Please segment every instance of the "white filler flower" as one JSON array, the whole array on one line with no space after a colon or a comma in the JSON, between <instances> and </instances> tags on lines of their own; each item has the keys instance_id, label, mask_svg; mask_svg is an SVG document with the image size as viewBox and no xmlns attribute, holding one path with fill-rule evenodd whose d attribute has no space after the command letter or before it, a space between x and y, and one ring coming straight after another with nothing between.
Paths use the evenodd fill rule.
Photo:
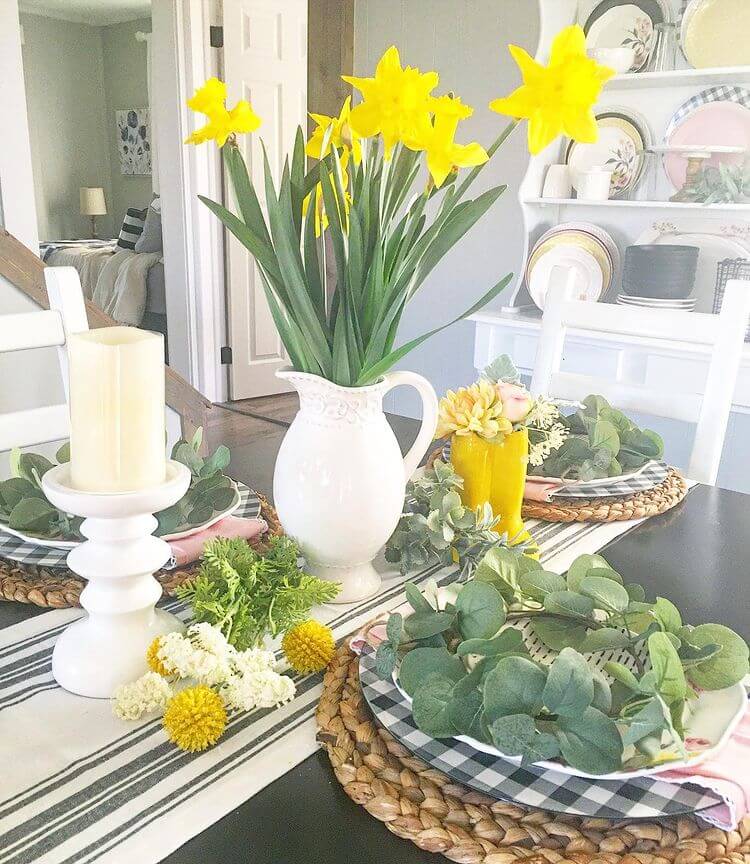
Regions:
<instances>
[{"instance_id":1,"label":"white filler flower","mask_svg":"<svg viewBox=\"0 0 750 864\"><path fill-rule=\"evenodd\" d=\"M174 694L169 682L155 672L148 672L132 683L124 684L117 688L113 696L113 714L123 720L138 720L144 714L158 711L163 713L168 699Z\"/></svg>"}]
</instances>

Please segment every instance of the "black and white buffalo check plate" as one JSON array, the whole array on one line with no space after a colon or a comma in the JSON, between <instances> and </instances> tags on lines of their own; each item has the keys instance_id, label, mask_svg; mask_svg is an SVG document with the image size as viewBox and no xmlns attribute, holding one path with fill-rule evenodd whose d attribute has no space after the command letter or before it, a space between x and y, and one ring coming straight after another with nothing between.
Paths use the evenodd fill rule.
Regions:
<instances>
[{"instance_id":1,"label":"black and white buffalo check plate","mask_svg":"<svg viewBox=\"0 0 750 864\"><path fill-rule=\"evenodd\" d=\"M38 567L57 568L66 568L66 560L70 549L61 547L39 545L0 531L0 558L8 559L27 566L33 565ZM240 482L235 481L240 495L240 503L233 515L248 518L253 518L259 516L261 511L260 501L256 493Z\"/></svg>"},{"instance_id":2,"label":"black and white buffalo check plate","mask_svg":"<svg viewBox=\"0 0 750 864\"><path fill-rule=\"evenodd\" d=\"M360 656L359 673L364 695L377 722L418 758L444 773L457 782L495 798L542 810L609 819L646 819L697 812L721 803L721 799L714 793L693 785L669 783L650 777L640 777L629 780L593 780L565 774L533 765L523 766L478 751L467 744L453 739L434 739L421 732L414 723L410 707L392 681L380 678L375 668L374 652L370 649Z\"/></svg>"},{"instance_id":3,"label":"black and white buffalo check plate","mask_svg":"<svg viewBox=\"0 0 750 864\"><path fill-rule=\"evenodd\" d=\"M719 85L704 90L686 100L674 113L668 124L664 137L666 143L674 131L693 111L702 106L714 102L733 102L746 108L750 109L750 90L742 87L731 85Z\"/></svg>"},{"instance_id":4,"label":"black and white buffalo check plate","mask_svg":"<svg viewBox=\"0 0 750 864\"><path fill-rule=\"evenodd\" d=\"M598 498L609 497L629 497L639 492L647 491L657 486L667 478L670 470L669 466L664 461L654 461L637 474L622 480L612 479L612 483L602 484L600 480L597 484L578 483L567 486L552 494L552 500L563 499Z\"/></svg>"}]
</instances>

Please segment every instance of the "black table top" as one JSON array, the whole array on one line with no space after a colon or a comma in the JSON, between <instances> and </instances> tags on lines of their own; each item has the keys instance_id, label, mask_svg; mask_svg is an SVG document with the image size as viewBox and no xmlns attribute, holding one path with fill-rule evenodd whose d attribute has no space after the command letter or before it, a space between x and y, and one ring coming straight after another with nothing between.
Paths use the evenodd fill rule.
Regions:
<instances>
[{"instance_id":1,"label":"black table top","mask_svg":"<svg viewBox=\"0 0 750 864\"><path fill-rule=\"evenodd\" d=\"M402 864L435 864L436 857L393 835L361 807L349 800L336 779L324 751L313 755L164 860L170 864L207 864L211 862L252 862L256 864L307 864L313 860L330 864L353 861L359 864L382 864L385 860ZM669 513L651 519L611 543L602 553L627 581L640 581L650 595L664 595L675 600L687 622L718 622L726 624L750 640L750 551L746 540L750 523L750 496L710 487L695 488L685 501ZM281 425L268 423L268 429L251 442L234 448L229 473L270 496L274 459L285 430ZM44 611L18 604L0 603L0 628ZM403 447L409 444L414 434L415 424L396 418L391 422Z\"/></svg>"}]
</instances>

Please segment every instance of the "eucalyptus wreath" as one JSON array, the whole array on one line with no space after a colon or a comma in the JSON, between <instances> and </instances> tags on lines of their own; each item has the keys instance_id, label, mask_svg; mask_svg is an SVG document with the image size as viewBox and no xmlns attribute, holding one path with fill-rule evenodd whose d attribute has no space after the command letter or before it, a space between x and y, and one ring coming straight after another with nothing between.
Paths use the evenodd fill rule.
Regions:
<instances>
[{"instance_id":1,"label":"eucalyptus wreath","mask_svg":"<svg viewBox=\"0 0 750 864\"><path fill-rule=\"evenodd\" d=\"M512 549L496 546L486 553L468 582L449 585L448 600L435 590L423 593L411 582L405 588L412 612L406 617L394 612L387 622L387 639L379 646L376 659L379 673L387 678L397 666L399 683L412 699L413 720L424 733L439 738L463 734L493 745L509 756L521 756L523 763L557 759L594 776L685 756L685 726L698 690L717 690L736 684L748 674L748 646L738 634L721 624L686 625L677 607L665 597L648 602L642 585L629 583L599 555L578 556L565 576L544 570L539 563ZM529 623L532 635L556 654L549 666L532 658L521 625ZM593 663L604 654L621 658L603 663L603 672Z\"/></svg>"}]
</instances>

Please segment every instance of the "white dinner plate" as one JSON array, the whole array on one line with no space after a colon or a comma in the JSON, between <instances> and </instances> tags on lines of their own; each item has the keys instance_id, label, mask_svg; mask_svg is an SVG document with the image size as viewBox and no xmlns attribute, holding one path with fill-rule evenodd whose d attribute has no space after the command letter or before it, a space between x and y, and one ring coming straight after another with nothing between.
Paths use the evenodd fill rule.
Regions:
<instances>
[{"instance_id":1,"label":"white dinner plate","mask_svg":"<svg viewBox=\"0 0 750 864\"><path fill-rule=\"evenodd\" d=\"M595 302L601 297L604 285L604 276L600 264L590 252L577 246L560 245L550 249L539 257L530 273L528 288L531 298L540 309L544 308L547 293L553 285L562 284L567 285L570 272L574 272L575 286L574 297L579 300Z\"/></svg>"},{"instance_id":2,"label":"white dinner plate","mask_svg":"<svg viewBox=\"0 0 750 864\"><path fill-rule=\"evenodd\" d=\"M187 527L160 538L168 542L185 538L208 528L212 526L222 519L234 513L240 505L241 497L237 485L232 480L232 486L234 493L234 497L230 505L222 511L213 515L209 520L199 526ZM0 532L6 533L37 546L59 549L71 549L77 547L82 541L71 541L41 537L10 528L7 524L0 522Z\"/></svg>"},{"instance_id":3,"label":"white dinner plate","mask_svg":"<svg viewBox=\"0 0 750 864\"><path fill-rule=\"evenodd\" d=\"M541 760L533 764L568 775L603 780L624 780L640 777L654 776L677 768L697 765L716 754L725 744L744 715L748 706L747 692L742 682L721 690L700 692L697 699L691 703L690 715L685 719L686 741L697 739L707 742L700 749L690 750L686 759L679 758L646 768L614 772L604 775L593 775L557 761ZM542 644L532 632L529 619L520 619L513 622L513 626L521 631L532 659L538 659L549 665L552 652ZM604 665L613 660L633 668L633 658L622 649L586 655L589 662L611 681L611 677L604 671ZM481 752L521 764L521 756L509 756L493 746L464 735L455 735L456 739ZM438 589L438 605L442 608L445 602L455 602L455 591L450 587ZM392 676L395 685L411 708L412 700L399 685L397 666ZM631 755L626 751L626 759Z\"/></svg>"}]
</instances>

